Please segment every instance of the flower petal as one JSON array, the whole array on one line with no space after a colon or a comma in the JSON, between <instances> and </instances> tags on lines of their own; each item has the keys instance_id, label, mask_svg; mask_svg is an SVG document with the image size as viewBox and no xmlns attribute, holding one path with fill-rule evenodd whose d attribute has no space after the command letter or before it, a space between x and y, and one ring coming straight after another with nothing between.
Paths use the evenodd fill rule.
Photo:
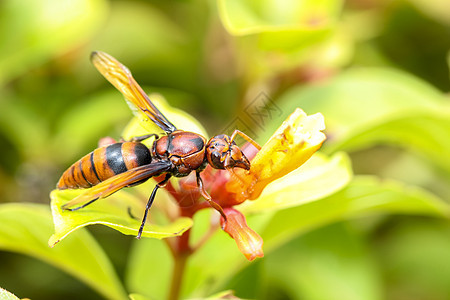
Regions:
<instances>
[{"instance_id":1,"label":"flower petal","mask_svg":"<svg viewBox=\"0 0 450 300\"><path fill-rule=\"evenodd\" d=\"M239 210L246 214L280 210L301 205L324 198L338 191L346 186L352 178L352 171L350 159L345 153L340 152L330 157L324 155L320 153L315 153L304 165L285 176L271 183L267 186L259 197L257 201L248 201L243 203L239 206Z\"/></svg>"},{"instance_id":2,"label":"flower petal","mask_svg":"<svg viewBox=\"0 0 450 300\"><path fill-rule=\"evenodd\" d=\"M309 116L302 110L297 108L277 130L257 154L251 162L251 168L248 173L241 176L239 181L234 180L229 182L226 189L238 191L236 197L242 201L248 199L253 200L258 198L265 186L271 182L287 174L296 169L311 157L321 146L326 137L322 131L325 129L324 119L323 115L319 113Z\"/></svg>"}]
</instances>

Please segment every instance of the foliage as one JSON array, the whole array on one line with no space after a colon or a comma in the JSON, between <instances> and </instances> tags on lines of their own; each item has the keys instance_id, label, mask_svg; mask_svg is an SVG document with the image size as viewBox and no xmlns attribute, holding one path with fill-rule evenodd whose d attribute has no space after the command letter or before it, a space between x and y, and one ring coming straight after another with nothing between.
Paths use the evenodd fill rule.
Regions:
<instances>
[{"instance_id":1,"label":"foliage","mask_svg":"<svg viewBox=\"0 0 450 300\"><path fill-rule=\"evenodd\" d=\"M71 299L102 297L106 299L174 299L174 268L181 262L174 258L173 243L188 232L193 251L184 262L180 298L222 298L231 297L269 299L445 299L449 293L450 280L449 265L450 123L448 52L449 13L442 1L405 0L401 1L254 1L248 0L174 1L37 0L31 1L4 0L0 6L0 144L3 151L0 160L0 250L0 286L22 298ZM123 190L73 214L60 213L60 206L81 191L53 191L51 208L48 195L66 167L96 147L98 139L107 135L125 138L157 130L132 116L123 98L91 66L88 59L91 50L104 50L126 64L139 82L176 126L211 136L239 128L263 145L298 106L309 115L321 112L325 121L327 139L318 153L299 168L301 157L293 162L292 172L271 182L255 200L229 205L244 215L249 227L263 238L264 257L248 262L228 234L220 230L216 212L208 209L179 219L176 192L160 190L141 242L97 226L81 227L100 223L134 236L153 181ZM221 192L232 193L213 184L221 178L213 174L209 188L223 206ZM14 295L0 288L0 298L17 299ZM174 189L185 186L183 181L172 181Z\"/></svg>"}]
</instances>

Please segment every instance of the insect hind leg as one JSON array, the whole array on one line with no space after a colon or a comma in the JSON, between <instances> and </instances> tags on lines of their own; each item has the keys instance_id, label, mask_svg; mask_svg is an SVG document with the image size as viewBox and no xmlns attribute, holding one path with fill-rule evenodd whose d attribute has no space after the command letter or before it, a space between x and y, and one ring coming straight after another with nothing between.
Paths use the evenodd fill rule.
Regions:
<instances>
[{"instance_id":1,"label":"insect hind leg","mask_svg":"<svg viewBox=\"0 0 450 300\"><path fill-rule=\"evenodd\" d=\"M141 237L147 218L149 209L151 208L153 202L156 195L157 190L161 187L165 185L167 183L171 176L170 174L166 174L165 179L160 182L156 185L151 194L147 203L142 221L139 229L138 234L136 237L137 239L141 239Z\"/></svg>"},{"instance_id":2,"label":"insect hind leg","mask_svg":"<svg viewBox=\"0 0 450 300\"><path fill-rule=\"evenodd\" d=\"M157 139L159 138L158 134L157 134L151 133L153 134L149 134L140 136L132 137L130 140L130 142L141 142L152 137L156 137L154 138Z\"/></svg>"},{"instance_id":3,"label":"insect hind leg","mask_svg":"<svg viewBox=\"0 0 450 300\"><path fill-rule=\"evenodd\" d=\"M66 204L61 207L63 209L61 210L75 211L83 208L91 204L100 198L96 198L96 199L91 200L88 202L84 204L74 208L68 208L67 209Z\"/></svg>"}]
</instances>

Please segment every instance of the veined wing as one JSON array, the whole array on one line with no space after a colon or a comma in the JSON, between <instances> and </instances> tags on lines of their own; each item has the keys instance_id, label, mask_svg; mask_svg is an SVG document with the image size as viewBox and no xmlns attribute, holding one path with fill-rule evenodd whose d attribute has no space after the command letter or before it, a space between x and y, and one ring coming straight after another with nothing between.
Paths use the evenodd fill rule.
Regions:
<instances>
[{"instance_id":1,"label":"veined wing","mask_svg":"<svg viewBox=\"0 0 450 300\"><path fill-rule=\"evenodd\" d=\"M114 58L108 54L100 51L96 51L91 53L91 60L94 65L104 77L122 93L127 101L131 103L141 111L157 125L168 134L176 130L176 128L157 108L151 101L147 95L134 79L129 69Z\"/></svg>"}]
</instances>

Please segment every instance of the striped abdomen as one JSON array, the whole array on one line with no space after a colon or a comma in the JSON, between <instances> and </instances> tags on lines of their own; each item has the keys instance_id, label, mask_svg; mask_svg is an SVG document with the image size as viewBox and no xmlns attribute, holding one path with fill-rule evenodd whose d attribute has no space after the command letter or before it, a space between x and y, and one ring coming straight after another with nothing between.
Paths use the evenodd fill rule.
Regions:
<instances>
[{"instance_id":1,"label":"striped abdomen","mask_svg":"<svg viewBox=\"0 0 450 300\"><path fill-rule=\"evenodd\" d=\"M144 144L137 142L124 142L113 144L96 149L82 158L65 171L61 177L57 185L57 189L71 189L88 188L94 186L103 181L116 175L137 167L151 163L151 155L149 150Z\"/></svg>"}]
</instances>

